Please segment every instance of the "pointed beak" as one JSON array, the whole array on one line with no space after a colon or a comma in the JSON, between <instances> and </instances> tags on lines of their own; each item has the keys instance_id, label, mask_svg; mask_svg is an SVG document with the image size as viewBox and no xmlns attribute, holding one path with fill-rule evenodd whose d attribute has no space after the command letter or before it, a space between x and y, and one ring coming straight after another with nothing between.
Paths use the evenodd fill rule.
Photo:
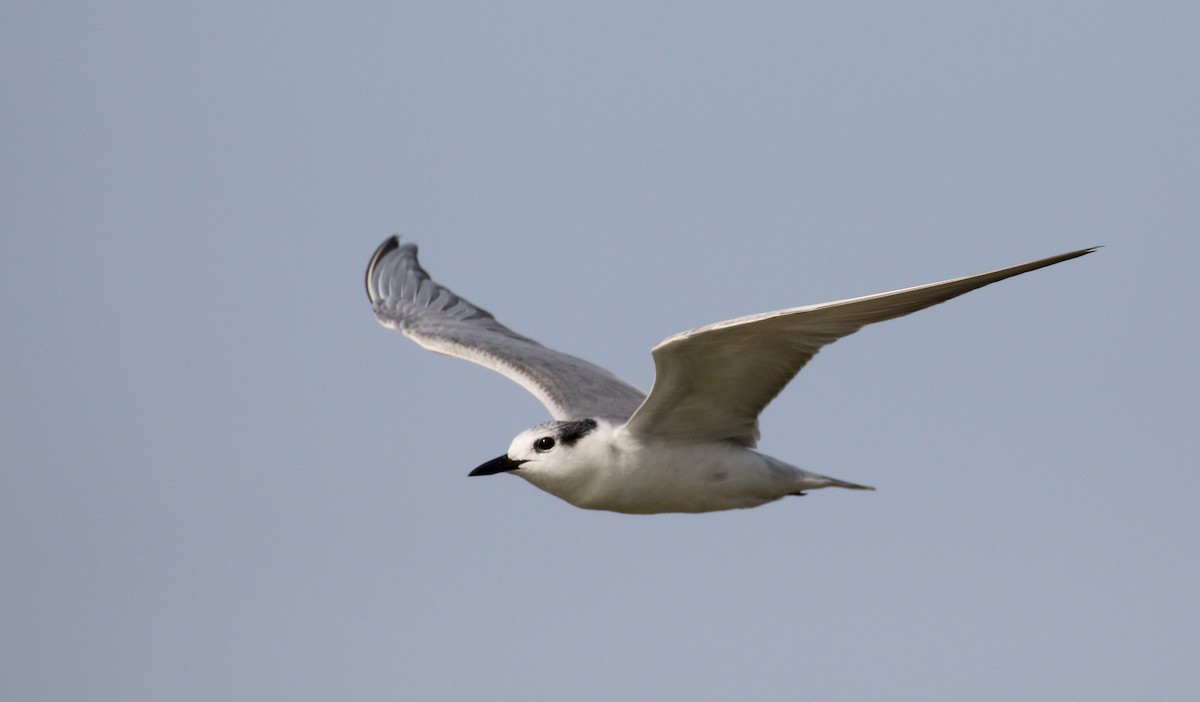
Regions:
<instances>
[{"instance_id":1,"label":"pointed beak","mask_svg":"<svg viewBox=\"0 0 1200 702\"><path fill-rule=\"evenodd\" d=\"M489 475L516 470L524 461L510 459L507 455L503 455L481 465L470 472L468 476L482 476Z\"/></svg>"}]
</instances>

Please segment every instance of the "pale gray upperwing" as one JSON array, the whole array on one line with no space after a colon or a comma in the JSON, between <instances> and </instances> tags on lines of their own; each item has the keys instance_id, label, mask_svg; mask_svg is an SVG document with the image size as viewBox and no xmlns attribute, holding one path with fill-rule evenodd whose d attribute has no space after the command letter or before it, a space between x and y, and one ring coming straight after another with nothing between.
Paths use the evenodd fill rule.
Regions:
<instances>
[{"instance_id":1,"label":"pale gray upperwing","mask_svg":"<svg viewBox=\"0 0 1200 702\"><path fill-rule=\"evenodd\" d=\"M652 350L657 373L651 393L627 424L628 430L637 434L688 441L712 441L724 439L754 447L758 437L758 415L767 405L822 347L850 334L864 326L915 312L1001 280L1081 256L1096 250L1089 248L977 275L875 295L743 317L684 332L663 341Z\"/></svg>"},{"instance_id":2,"label":"pale gray upperwing","mask_svg":"<svg viewBox=\"0 0 1200 702\"><path fill-rule=\"evenodd\" d=\"M394 235L379 246L370 261L366 273L366 290L376 316L383 325L400 331L427 349L471 361L496 371L523 386L543 403L555 419L565 420L604 416L624 419L629 417L644 400L644 393L602 368L579 358L550 349L505 327L490 314L435 282L419 265L416 246L410 243L402 245Z\"/></svg>"}]
</instances>

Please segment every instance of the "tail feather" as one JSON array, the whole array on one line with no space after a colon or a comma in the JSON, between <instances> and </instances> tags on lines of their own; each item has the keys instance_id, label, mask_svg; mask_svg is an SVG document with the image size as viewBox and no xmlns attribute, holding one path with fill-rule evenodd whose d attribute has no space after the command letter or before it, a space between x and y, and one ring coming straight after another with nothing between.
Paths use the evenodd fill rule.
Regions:
<instances>
[{"instance_id":1,"label":"tail feather","mask_svg":"<svg viewBox=\"0 0 1200 702\"><path fill-rule=\"evenodd\" d=\"M870 486L849 482L823 475L809 474L805 481L805 485L803 489L816 489L830 487L838 487L847 489L862 490L875 490L874 486Z\"/></svg>"}]
</instances>

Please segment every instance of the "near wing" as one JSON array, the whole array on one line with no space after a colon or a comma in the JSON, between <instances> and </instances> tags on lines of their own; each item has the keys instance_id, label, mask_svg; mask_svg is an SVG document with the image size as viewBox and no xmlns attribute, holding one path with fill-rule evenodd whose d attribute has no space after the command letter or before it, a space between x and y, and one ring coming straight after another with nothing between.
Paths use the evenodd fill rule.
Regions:
<instances>
[{"instance_id":1,"label":"near wing","mask_svg":"<svg viewBox=\"0 0 1200 702\"><path fill-rule=\"evenodd\" d=\"M601 416L627 418L641 404L645 394L606 370L581 359L552 350L505 327L490 314L433 281L417 262L417 246L410 244L401 245L394 235L384 242L373 255L366 271L366 290L376 316L383 325L400 331L427 349L475 362L500 373L523 386L540 400L558 421Z\"/></svg>"},{"instance_id":2,"label":"near wing","mask_svg":"<svg viewBox=\"0 0 1200 702\"><path fill-rule=\"evenodd\" d=\"M753 447L758 439L757 417L762 410L821 348L867 325L909 314L995 282L1090 253L1094 247L978 275L869 296L744 317L699 328L668 338L653 349L656 377L650 395L627 423L633 433L682 440L711 441L725 439Z\"/></svg>"}]
</instances>

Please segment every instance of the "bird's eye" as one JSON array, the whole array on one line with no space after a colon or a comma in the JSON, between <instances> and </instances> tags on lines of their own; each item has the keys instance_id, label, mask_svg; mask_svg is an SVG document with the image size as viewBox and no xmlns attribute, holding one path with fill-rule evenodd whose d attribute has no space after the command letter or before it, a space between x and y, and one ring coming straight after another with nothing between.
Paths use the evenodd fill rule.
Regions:
<instances>
[{"instance_id":1,"label":"bird's eye","mask_svg":"<svg viewBox=\"0 0 1200 702\"><path fill-rule=\"evenodd\" d=\"M551 450L555 445L555 440L551 437L541 437L534 442L534 448L539 452L543 452Z\"/></svg>"}]
</instances>

